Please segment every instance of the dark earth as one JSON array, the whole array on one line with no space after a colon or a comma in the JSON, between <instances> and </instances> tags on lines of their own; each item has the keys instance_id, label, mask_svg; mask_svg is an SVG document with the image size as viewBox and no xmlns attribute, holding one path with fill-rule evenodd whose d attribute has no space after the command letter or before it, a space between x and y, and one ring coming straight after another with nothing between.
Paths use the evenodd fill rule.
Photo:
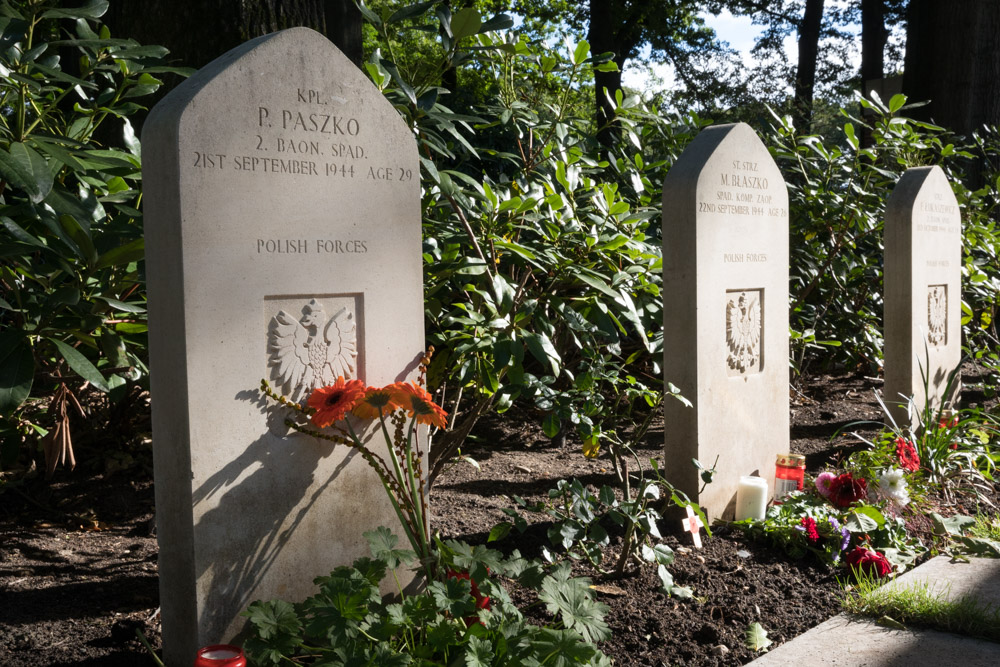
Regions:
<instances>
[{"instance_id":1,"label":"dark earth","mask_svg":"<svg viewBox=\"0 0 1000 667\"><path fill-rule=\"evenodd\" d=\"M147 410L133 410L130 418L96 415L74 433L79 465L74 472L59 470L51 482L24 470L5 473L0 492L0 665L154 665L139 637L144 636L153 649L159 650L157 551ZM677 584L693 588L694 600L679 600L662 594L654 569L648 566L638 574L613 580L593 578L603 592L597 597L611 608L606 618L614 636L600 647L620 665L743 665L758 656L743 641L747 626L758 621L777 646L839 612L837 571L810 557L798 561L747 540L739 531L717 525L701 550L693 548L690 536L666 521L661 528L678 557L669 568ZM516 494L530 501L543 498L558 480L576 478L596 489L615 480L608 458L584 459L579 443L568 437L562 447L545 437L531 415L509 413L483 419L462 454L479 463L456 462L441 475L432 492L433 528L445 537L483 543L492 527L506 518L501 509L514 506L508 496ZM806 455L808 469L813 475L862 445L855 437L834 434L856 421L880 419L881 413L873 392L882 381L859 374L816 375L795 382L790 390L792 451ZM515 532L494 546L502 550L517 549L536 557L544 541L544 526L532 526L523 536ZM638 452L641 459L662 458L663 420L651 427ZM965 403L983 400L973 377L966 373ZM871 424L851 429L874 434Z\"/></svg>"}]
</instances>

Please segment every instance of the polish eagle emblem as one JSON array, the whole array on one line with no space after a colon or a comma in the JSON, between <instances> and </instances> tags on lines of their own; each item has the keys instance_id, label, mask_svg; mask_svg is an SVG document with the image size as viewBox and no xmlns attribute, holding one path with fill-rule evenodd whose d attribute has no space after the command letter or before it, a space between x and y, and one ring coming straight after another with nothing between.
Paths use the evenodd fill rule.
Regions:
<instances>
[{"instance_id":1,"label":"polish eagle emblem","mask_svg":"<svg viewBox=\"0 0 1000 667\"><path fill-rule=\"evenodd\" d=\"M931 346L938 346L946 344L947 310L947 293L943 285L929 286L928 297L928 341Z\"/></svg>"},{"instance_id":2,"label":"polish eagle emblem","mask_svg":"<svg viewBox=\"0 0 1000 667\"><path fill-rule=\"evenodd\" d=\"M740 292L737 299L729 298L726 308L726 340L729 351L727 361L730 368L745 373L756 368L760 357L761 321L761 311L759 298L748 296L747 292Z\"/></svg>"},{"instance_id":3,"label":"polish eagle emblem","mask_svg":"<svg viewBox=\"0 0 1000 667\"><path fill-rule=\"evenodd\" d=\"M302 317L298 319L282 310L271 318L268 329L268 364L272 379L291 400L299 402L314 388L333 384L340 375L347 379L356 377L356 360L357 356L356 325L353 315L344 307L328 318L322 304L314 299L302 308Z\"/></svg>"}]
</instances>

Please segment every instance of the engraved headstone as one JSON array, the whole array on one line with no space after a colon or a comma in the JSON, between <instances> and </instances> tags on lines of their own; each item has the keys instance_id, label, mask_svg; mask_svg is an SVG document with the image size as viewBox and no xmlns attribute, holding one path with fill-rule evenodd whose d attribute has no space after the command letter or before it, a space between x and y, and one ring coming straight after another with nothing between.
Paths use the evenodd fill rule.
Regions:
<instances>
[{"instance_id":1,"label":"engraved headstone","mask_svg":"<svg viewBox=\"0 0 1000 667\"><path fill-rule=\"evenodd\" d=\"M710 517L732 516L740 477L756 473L766 480L773 479L776 455L787 451L789 439L788 366L788 198L784 180L766 148L748 125L735 124L709 127L700 133L674 164L665 179L663 195L664 376L694 405L691 409L672 399L665 403L665 466L668 480L703 506ZM702 481L690 459L695 458L706 468L716 467L715 479L699 494Z\"/></svg>"},{"instance_id":2,"label":"engraved headstone","mask_svg":"<svg viewBox=\"0 0 1000 667\"><path fill-rule=\"evenodd\" d=\"M949 406L959 388L956 377L951 395L945 396L949 376L961 360L961 289L962 231L958 204L945 174L938 166L909 169L904 173L887 202L884 238L884 361L885 375L884 396L893 418L898 425L908 424L907 399L912 396L916 410L922 410L929 398L933 407Z\"/></svg>"},{"instance_id":3,"label":"engraved headstone","mask_svg":"<svg viewBox=\"0 0 1000 667\"><path fill-rule=\"evenodd\" d=\"M265 404L257 388L262 378L296 400L341 376L379 385L414 378L424 346L418 160L414 138L391 105L348 59L320 34L302 27L255 39L215 60L172 92L152 110L143 132L145 217L148 282L154 454L164 652L168 665L189 665L198 646L233 640L246 620L237 615L253 600L275 597L297 602L313 592L313 579L368 552L362 532L384 525L403 535L378 478L352 449L288 431L278 410Z\"/></svg>"}]
</instances>

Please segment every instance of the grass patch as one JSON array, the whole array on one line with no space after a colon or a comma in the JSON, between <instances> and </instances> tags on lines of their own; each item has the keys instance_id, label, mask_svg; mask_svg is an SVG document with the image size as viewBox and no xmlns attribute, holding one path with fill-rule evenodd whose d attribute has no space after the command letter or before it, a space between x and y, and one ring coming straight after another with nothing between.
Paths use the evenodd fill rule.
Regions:
<instances>
[{"instance_id":1,"label":"grass patch","mask_svg":"<svg viewBox=\"0 0 1000 667\"><path fill-rule=\"evenodd\" d=\"M862 577L852 589L847 592L842 605L847 612L876 619L879 623L890 627L911 626L931 629L1000 642L1000 607L984 604L969 596L965 596L952 600L947 599L948 587L940 591L933 590L929 583L923 582L904 587L898 586L882 586L879 579Z\"/></svg>"},{"instance_id":2,"label":"grass patch","mask_svg":"<svg viewBox=\"0 0 1000 667\"><path fill-rule=\"evenodd\" d=\"M1000 516L989 517L982 514L978 514L975 518L975 523L968 528L969 533L976 537L1000 542Z\"/></svg>"}]
</instances>

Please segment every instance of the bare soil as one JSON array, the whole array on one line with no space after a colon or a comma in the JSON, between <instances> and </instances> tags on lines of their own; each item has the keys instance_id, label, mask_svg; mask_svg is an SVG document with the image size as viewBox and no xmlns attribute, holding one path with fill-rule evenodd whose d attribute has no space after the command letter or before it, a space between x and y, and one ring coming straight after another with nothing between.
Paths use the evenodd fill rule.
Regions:
<instances>
[{"instance_id":1,"label":"bare soil","mask_svg":"<svg viewBox=\"0 0 1000 667\"><path fill-rule=\"evenodd\" d=\"M0 664L12 667L39 665L135 665L153 664L136 631L159 649L157 554L149 441L96 430L77 445L81 464L74 472L58 471L53 482L22 475L0 488ZM668 542L678 553L670 569L677 583L694 589L692 601L664 596L653 569L613 581L598 579L614 637L601 646L620 665L742 665L756 657L742 639L748 624L759 621L775 644L785 642L838 612L837 572L810 558L797 561L746 540L742 534L720 525L700 550L692 547L690 536L664 524ZM559 446L546 438L529 415L515 413L483 419L463 454L477 461L478 467L462 461L447 468L432 491L433 528L444 536L483 544L492 526L505 519L501 509L512 506L510 494L540 500L559 480L576 478L596 488L615 481L608 459L587 460L571 437ZM872 390L882 383L860 375L817 375L806 379L791 392L792 451L806 455L808 469L815 473L861 445L849 436L830 437L852 422L881 418ZM537 555L546 538L541 516L536 526L490 546ZM662 422L648 433L638 452L641 458L661 457ZM128 427L141 433L146 425L141 419ZM116 443L110 456L107 449L109 439Z\"/></svg>"}]
</instances>

